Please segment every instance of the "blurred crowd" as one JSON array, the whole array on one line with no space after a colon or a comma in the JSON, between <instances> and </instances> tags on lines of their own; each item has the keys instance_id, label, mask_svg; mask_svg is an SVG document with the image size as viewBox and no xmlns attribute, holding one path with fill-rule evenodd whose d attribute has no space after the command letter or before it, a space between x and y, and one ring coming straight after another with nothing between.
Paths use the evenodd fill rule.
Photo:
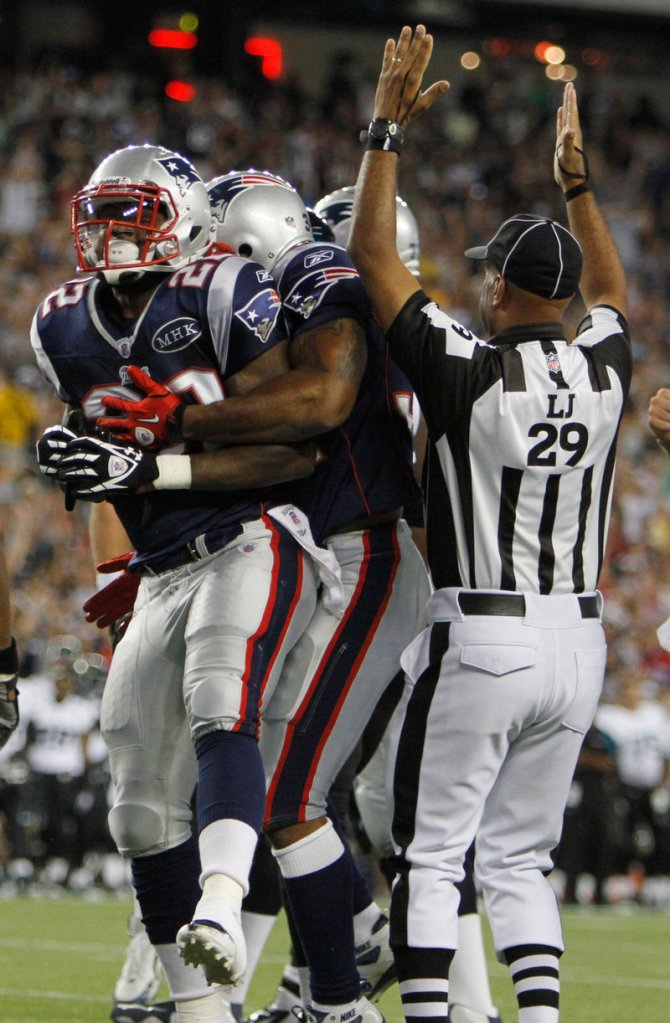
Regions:
<instances>
[{"instance_id":1,"label":"blurred crowd","mask_svg":"<svg viewBox=\"0 0 670 1023\"><path fill-rule=\"evenodd\" d=\"M0 523L13 581L14 628L22 658L22 712L25 726L0 759L0 865L7 880L56 877L82 887L93 874L91 850L101 863L111 850L104 831L105 757L96 738L97 707L111 650L110 635L85 622L81 608L97 584L88 541L86 506L66 513L59 489L39 478L34 458L34 441L45 427L61 420L62 408L36 368L29 341L30 321L39 302L56 286L75 275L69 201L105 154L128 143L162 144L191 158L205 180L234 168L268 169L294 183L309 206L332 189L354 183L360 160L359 133L371 115L372 83L347 54L339 54L320 96L308 95L295 80L264 85L241 96L218 77L200 81L192 104L167 101L158 80L124 71L87 73L71 64L55 62L31 73L6 75L0 97ZM610 653L602 719L588 738L579 771L594 767L588 752L593 741L613 810L604 830L612 843L603 868L558 858L566 880L565 898L612 899L602 875L641 873L670 879L670 789L666 774L670 747L670 654L660 648L655 629L670 615L670 461L656 445L645 422L648 399L659 386L670 385L670 117L630 86L624 93L596 75L576 80L593 185L620 249L628 276L635 373L622 428L609 542L602 579ZM503 218L521 210L564 218L561 196L551 177L556 110L563 86L546 78L539 67L502 62L463 80L412 129L401 160L401 191L420 223L424 290L469 325L477 321L478 278L463 249L487 241ZM72 726L51 737L55 749L76 737L78 752L58 774L70 787L65 833L53 838L54 796L35 763L35 750L49 738L38 708L45 702L72 707ZM617 711L628 711L630 680L634 676L643 713L638 714L635 762L653 747L657 765L644 776L648 820L628 817L636 786L622 766L623 734ZM589 788L576 776L570 828ZM583 872L597 879L586 897L576 879ZM583 312L575 299L569 320L575 330ZM103 822L90 826L93 806Z\"/></svg>"}]
</instances>

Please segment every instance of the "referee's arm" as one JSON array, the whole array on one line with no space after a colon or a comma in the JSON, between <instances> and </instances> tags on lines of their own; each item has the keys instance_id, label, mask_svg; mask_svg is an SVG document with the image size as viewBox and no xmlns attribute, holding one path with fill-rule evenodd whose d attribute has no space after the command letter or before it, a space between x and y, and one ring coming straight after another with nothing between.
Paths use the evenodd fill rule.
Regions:
<instances>
[{"instance_id":1,"label":"referee's arm","mask_svg":"<svg viewBox=\"0 0 670 1023\"><path fill-rule=\"evenodd\" d=\"M399 150L398 135L391 139L373 138L369 135L356 186L348 250L366 288L376 315L383 329L387 331L410 296L420 290L417 280L401 261L396 248L396 202ZM427 110L449 86L445 81L437 82L421 93L422 80L432 52L433 38L419 25L414 34L407 27L403 28L397 44L387 40L375 97L373 121L394 126L401 133L414 118ZM398 144L397 149L390 148L391 141Z\"/></svg>"},{"instance_id":2,"label":"referee's arm","mask_svg":"<svg viewBox=\"0 0 670 1023\"><path fill-rule=\"evenodd\" d=\"M360 275L382 329L386 333L410 296L421 289L416 277L409 271L400 258L396 245L396 204L398 156L392 152L365 152L357 182L351 230L347 249Z\"/></svg>"},{"instance_id":3,"label":"referee's arm","mask_svg":"<svg viewBox=\"0 0 670 1023\"><path fill-rule=\"evenodd\" d=\"M580 282L580 291L587 310L599 305L611 306L627 318L627 289L624 269L614 240L600 212L594 196L588 185L588 174L584 154L575 89L571 82L565 86L562 106L557 113L557 140L554 164L554 177L565 194L569 228L580 244L583 255L583 267Z\"/></svg>"}]
</instances>

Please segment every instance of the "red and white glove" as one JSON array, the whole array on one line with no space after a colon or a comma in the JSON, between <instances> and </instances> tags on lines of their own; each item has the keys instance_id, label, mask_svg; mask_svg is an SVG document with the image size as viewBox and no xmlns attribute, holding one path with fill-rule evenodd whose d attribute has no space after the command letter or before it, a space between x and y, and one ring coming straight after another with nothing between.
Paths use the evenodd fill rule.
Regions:
<instances>
[{"instance_id":1,"label":"red and white glove","mask_svg":"<svg viewBox=\"0 0 670 1023\"><path fill-rule=\"evenodd\" d=\"M98 628L114 627L118 636L123 635L133 609L140 581L140 574L127 572L127 566L134 553L132 551L99 564L96 571L103 574L121 573L108 584L98 591L84 603L83 608L87 622L96 623Z\"/></svg>"},{"instance_id":2,"label":"red and white glove","mask_svg":"<svg viewBox=\"0 0 670 1023\"><path fill-rule=\"evenodd\" d=\"M116 439L138 445L147 450L157 450L178 443L181 438L181 422L186 406L179 397L163 385L156 382L138 367L132 366L127 368L129 381L144 396L135 401L108 395L102 396L102 403L108 409L119 414L97 420L97 426L112 433Z\"/></svg>"}]
</instances>

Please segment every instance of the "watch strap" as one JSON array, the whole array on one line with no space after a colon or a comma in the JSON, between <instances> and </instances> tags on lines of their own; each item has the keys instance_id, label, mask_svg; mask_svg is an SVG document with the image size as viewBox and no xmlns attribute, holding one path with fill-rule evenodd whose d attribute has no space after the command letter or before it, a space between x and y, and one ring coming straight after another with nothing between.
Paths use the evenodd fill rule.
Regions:
<instances>
[{"instance_id":1,"label":"watch strap","mask_svg":"<svg viewBox=\"0 0 670 1023\"><path fill-rule=\"evenodd\" d=\"M360 141L365 143L366 150L375 150L390 151L399 154L401 149L404 137L404 130L399 123L387 118L374 118L366 131L362 131L360 135Z\"/></svg>"}]
</instances>

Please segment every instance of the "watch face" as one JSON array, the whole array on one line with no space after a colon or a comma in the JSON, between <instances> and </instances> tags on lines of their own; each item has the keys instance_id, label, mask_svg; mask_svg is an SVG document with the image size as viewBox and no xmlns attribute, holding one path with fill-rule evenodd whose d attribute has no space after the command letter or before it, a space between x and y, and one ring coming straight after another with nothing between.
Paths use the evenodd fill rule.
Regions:
<instances>
[{"instance_id":1,"label":"watch face","mask_svg":"<svg viewBox=\"0 0 670 1023\"><path fill-rule=\"evenodd\" d=\"M388 121L373 121L370 126L369 133L373 139L382 139L386 137L388 133Z\"/></svg>"}]
</instances>

